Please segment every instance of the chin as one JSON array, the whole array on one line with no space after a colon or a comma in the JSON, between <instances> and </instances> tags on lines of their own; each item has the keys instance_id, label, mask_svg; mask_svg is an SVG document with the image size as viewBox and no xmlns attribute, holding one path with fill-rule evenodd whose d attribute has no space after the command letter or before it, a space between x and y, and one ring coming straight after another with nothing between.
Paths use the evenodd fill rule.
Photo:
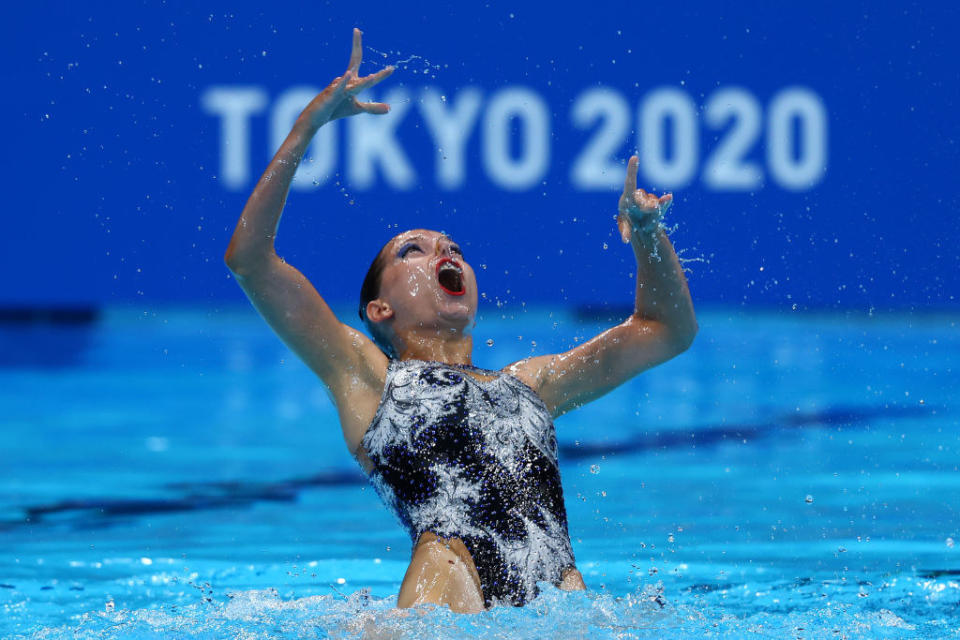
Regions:
<instances>
[{"instance_id":1,"label":"chin","mask_svg":"<svg viewBox=\"0 0 960 640\"><path fill-rule=\"evenodd\" d=\"M443 305L437 312L438 317L446 324L452 325L461 328L467 328L472 326L475 318L475 311L469 304L456 302Z\"/></svg>"}]
</instances>

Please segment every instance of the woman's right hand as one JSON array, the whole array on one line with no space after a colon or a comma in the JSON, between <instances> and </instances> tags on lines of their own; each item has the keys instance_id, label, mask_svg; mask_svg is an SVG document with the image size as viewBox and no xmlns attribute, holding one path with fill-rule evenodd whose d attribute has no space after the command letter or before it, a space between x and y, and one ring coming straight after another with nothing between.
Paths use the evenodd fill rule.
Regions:
<instances>
[{"instance_id":1,"label":"woman's right hand","mask_svg":"<svg viewBox=\"0 0 960 640\"><path fill-rule=\"evenodd\" d=\"M376 73L359 78L358 71L362 58L361 31L354 27L352 51L348 68L344 75L337 78L325 89L313 99L303 111L300 117L306 120L310 126L316 128L333 120L361 113L384 114L390 110L387 103L359 102L354 95L375 85L393 73L395 67L389 66Z\"/></svg>"},{"instance_id":2,"label":"woman's right hand","mask_svg":"<svg viewBox=\"0 0 960 640\"><path fill-rule=\"evenodd\" d=\"M618 208L619 214L617 220L623 243L629 243L634 231L640 231L651 232L657 228L664 214L672 204L673 196L669 193L659 197L642 189L637 189L637 176L639 161L638 156L634 155L628 161L624 190L619 200Z\"/></svg>"}]
</instances>

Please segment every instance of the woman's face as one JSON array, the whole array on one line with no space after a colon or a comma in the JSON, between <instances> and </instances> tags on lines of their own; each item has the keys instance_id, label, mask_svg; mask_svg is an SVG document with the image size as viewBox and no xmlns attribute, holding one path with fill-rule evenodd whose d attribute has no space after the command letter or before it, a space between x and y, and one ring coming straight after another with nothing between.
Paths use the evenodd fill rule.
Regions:
<instances>
[{"instance_id":1,"label":"woman's face","mask_svg":"<svg viewBox=\"0 0 960 640\"><path fill-rule=\"evenodd\" d=\"M473 326L478 300L475 272L465 260L459 245L446 235L435 231L418 229L405 232L395 237L386 247L386 262L382 275L378 299L388 304L393 313L390 317L394 333L399 334L409 329L447 329L466 332Z\"/></svg>"}]
</instances>

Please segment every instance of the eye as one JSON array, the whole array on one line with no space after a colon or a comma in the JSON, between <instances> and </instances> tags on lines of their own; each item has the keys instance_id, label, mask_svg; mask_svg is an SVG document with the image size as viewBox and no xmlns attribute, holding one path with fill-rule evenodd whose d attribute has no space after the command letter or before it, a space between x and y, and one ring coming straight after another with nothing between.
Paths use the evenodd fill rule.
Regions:
<instances>
[{"instance_id":1,"label":"eye","mask_svg":"<svg viewBox=\"0 0 960 640\"><path fill-rule=\"evenodd\" d=\"M421 248L415 243L410 242L403 245L398 252L398 256L402 258L406 257L411 251L416 251L423 252Z\"/></svg>"}]
</instances>

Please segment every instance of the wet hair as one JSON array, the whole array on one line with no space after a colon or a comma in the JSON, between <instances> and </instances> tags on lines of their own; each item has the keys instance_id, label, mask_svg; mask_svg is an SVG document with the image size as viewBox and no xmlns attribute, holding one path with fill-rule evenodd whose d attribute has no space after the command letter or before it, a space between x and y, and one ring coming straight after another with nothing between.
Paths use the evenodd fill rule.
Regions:
<instances>
[{"instance_id":1,"label":"wet hair","mask_svg":"<svg viewBox=\"0 0 960 640\"><path fill-rule=\"evenodd\" d=\"M392 241L391 238L381 249L373 260L363 281L360 292L359 315L375 343L391 360L397 357L394 347L382 332L377 324L370 321L366 314L366 308L369 302L379 297L383 271L388 263L388 254L386 250Z\"/></svg>"}]
</instances>

